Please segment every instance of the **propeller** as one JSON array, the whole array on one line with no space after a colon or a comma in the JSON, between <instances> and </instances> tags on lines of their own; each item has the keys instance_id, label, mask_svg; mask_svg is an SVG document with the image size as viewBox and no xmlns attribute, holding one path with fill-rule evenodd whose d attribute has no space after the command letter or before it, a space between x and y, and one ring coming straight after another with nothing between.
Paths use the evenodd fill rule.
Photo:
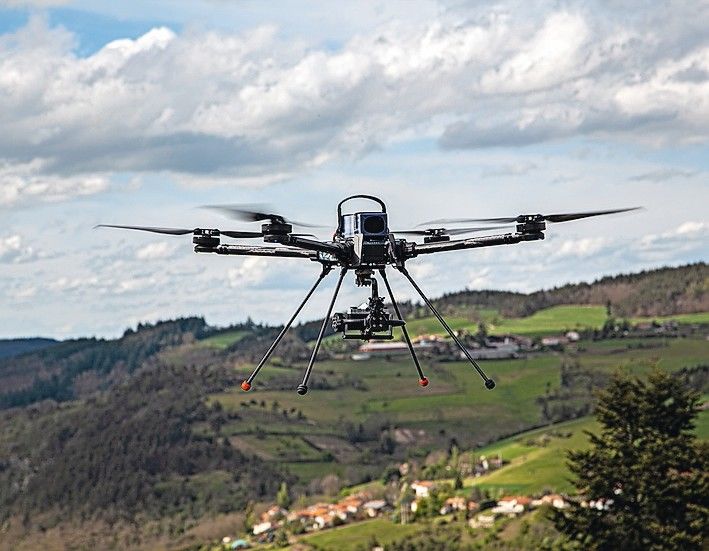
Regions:
<instances>
[{"instance_id":1,"label":"propeller","mask_svg":"<svg viewBox=\"0 0 709 551\"><path fill-rule=\"evenodd\" d=\"M152 227L134 226L119 225L99 224L94 228L104 227L124 229L136 230L169 235L183 235L192 234L197 231L197 229L175 228ZM254 238L263 237L262 232L238 231L228 231L216 230L222 235L234 238Z\"/></svg>"},{"instance_id":2,"label":"propeller","mask_svg":"<svg viewBox=\"0 0 709 551\"><path fill-rule=\"evenodd\" d=\"M323 228L324 226L290 220L281 215L271 212L266 211L270 208L264 205L232 204L230 205L207 205L203 207L208 209L215 210L229 217L236 219L250 222L267 221L276 224L288 224L302 227L319 228Z\"/></svg>"},{"instance_id":3,"label":"propeller","mask_svg":"<svg viewBox=\"0 0 709 551\"><path fill-rule=\"evenodd\" d=\"M538 215L541 220L552 222L563 222L603 215L613 214L632 211L641 209L642 207L627 208L610 210L570 213L566 213L546 215ZM440 223L468 223L472 222L493 223L507 223L524 222L525 215L521 215L516 217L504 217L476 219L440 219L427 222L421 225Z\"/></svg>"},{"instance_id":4,"label":"propeller","mask_svg":"<svg viewBox=\"0 0 709 551\"><path fill-rule=\"evenodd\" d=\"M506 228L506 226L489 226L487 227L478 227L456 228L449 229L443 228L430 228L419 230L391 231L395 234L423 236L432 236L455 235L459 235L469 233L487 231Z\"/></svg>"}]
</instances>

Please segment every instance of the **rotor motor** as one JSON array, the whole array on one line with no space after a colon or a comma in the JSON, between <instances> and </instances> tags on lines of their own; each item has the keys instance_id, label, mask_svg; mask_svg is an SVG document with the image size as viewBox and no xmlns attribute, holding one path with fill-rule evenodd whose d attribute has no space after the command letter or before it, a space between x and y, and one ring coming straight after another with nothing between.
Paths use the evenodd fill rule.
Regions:
<instances>
[{"instance_id":1,"label":"rotor motor","mask_svg":"<svg viewBox=\"0 0 709 551\"><path fill-rule=\"evenodd\" d=\"M264 223L261 227L263 236L265 242L281 242L291 233L293 229L292 225L285 222L276 221L268 223Z\"/></svg>"},{"instance_id":2,"label":"rotor motor","mask_svg":"<svg viewBox=\"0 0 709 551\"><path fill-rule=\"evenodd\" d=\"M217 248L220 244L220 231L217 229L198 229L200 228L194 230L193 237L193 243L196 245L209 248Z\"/></svg>"},{"instance_id":3,"label":"rotor motor","mask_svg":"<svg viewBox=\"0 0 709 551\"><path fill-rule=\"evenodd\" d=\"M525 234L538 234L543 232L546 228L546 224L543 217L540 215L522 215L517 220L517 224L516 229L518 233Z\"/></svg>"}]
</instances>

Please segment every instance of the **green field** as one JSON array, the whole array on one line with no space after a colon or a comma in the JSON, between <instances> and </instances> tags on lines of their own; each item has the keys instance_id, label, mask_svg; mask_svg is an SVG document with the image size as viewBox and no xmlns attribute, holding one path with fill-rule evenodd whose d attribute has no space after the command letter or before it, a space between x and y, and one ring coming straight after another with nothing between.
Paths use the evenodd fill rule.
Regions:
<instances>
[{"instance_id":1,"label":"green field","mask_svg":"<svg viewBox=\"0 0 709 551\"><path fill-rule=\"evenodd\" d=\"M571 449L580 449L587 446L587 438L583 431L588 430L592 431L598 428L594 420L586 418L528 432L512 439L508 439L487 447L476 450L476 454L491 456L499 455L510 463L502 468L482 477L467 479L466 486L477 486L488 489L494 495L517 493L529 495L547 490L553 490L559 492L573 492L573 487L568 480L570 473L565 464L567 451ZM533 444L532 441L539 442L539 437L545 435L549 438L545 445ZM571 437L553 436L556 432L563 433L571 432Z\"/></svg>"},{"instance_id":2,"label":"green field","mask_svg":"<svg viewBox=\"0 0 709 551\"><path fill-rule=\"evenodd\" d=\"M228 412L239 417L223 426L221 434L230 437L235 446L286 466L304 483L332 472L342 477L378 476L384 464L393 460L379 452L377 440L350 441L346 427L389 425L399 438L414 438L405 448L424 457L428 451L442 448L453 438L465 449L475 449L506 434L517 434L544 423L538 398L559 387L561 363L580 365L584 369L610 374L617 369L643 376L655 367L668 371L703 364L709 356L709 341L699 335L690 339L618 339L602 341L583 341L563 352L532 353L523 358L480 362L487 373L498 382L495 391L486 391L476 372L465 362L423 361L422 366L431 384L421 389L409 357L387 360L379 358L363 361L328 360L316 363L312 380L327 381L327 389L315 387L303 398L291 390L274 389L272 383L287 380L295 387L305 366L265 366L250 393L244 393L237 387L211 396L210 401L219 401ZM584 444L583 429L591 426L587 420L571 422L572 438L551 440L546 447L529 446L517 439L497 443L485 453L504 448L503 456L513 462L492 475L468 482L492 488L537 491L551 486L560 491L569 489L563 464L564 450ZM477 320L485 320L491 333L515 333L533 336L559 333L572 329L601 327L606 317L605 306L559 306L542 310L527 318L505 319L492 309L473 313L470 318L450 317L452 328L477 331ZM412 320L407 324L413 335L442 331L434 317ZM201 345L225 346L244 335L239 332L229 332L202 341ZM709 318L707 313L671 317L683 322L701 322ZM239 377L247 375L251 366L237 367ZM707 416L702 414L700 432L706 434ZM324 449L310 437L327 438ZM356 389L351 381L359 381L361 389Z\"/></svg>"},{"instance_id":3,"label":"green field","mask_svg":"<svg viewBox=\"0 0 709 551\"><path fill-rule=\"evenodd\" d=\"M660 322L665 321L675 321L682 324L705 324L709 323L709 312L699 312L701 313L683 314L679 314L668 316L649 317L641 318L632 318L632 323L649 322L656 321Z\"/></svg>"},{"instance_id":4,"label":"green field","mask_svg":"<svg viewBox=\"0 0 709 551\"><path fill-rule=\"evenodd\" d=\"M466 330L472 332L477 332L480 320L485 321L489 334L516 334L528 336L540 336L563 333L570 330L593 329L600 329L607 318L606 307L600 306L563 305L543 309L528 317L516 318L506 318L494 310L486 309L475 311L475 321L469 318L452 316L446 320L454 330ZM656 321L660 322L673 320L683 324L702 323L709 323L709 312L653 317L639 317L630 319L631 323L639 323ZM407 327L412 335L433 334L444 334L444 330L436 318L432 316L407 321Z\"/></svg>"},{"instance_id":5,"label":"green field","mask_svg":"<svg viewBox=\"0 0 709 551\"><path fill-rule=\"evenodd\" d=\"M490 490L492 494L520 493L529 495L547 490L570 493L575 490L569 480L571 474L566 467L566 451L573 449L582 449L588 447L588 440L584 431L596 432L600 428L593 418L585 418L527 432L521 435L475 450L476 455L499 456L510 463L502 468L483 477L466 479L466 486L478 486ZM696 434L701 439L709 439L709 410L700 412L696 425ZM542 435L547 435L550 439L544 446L534 445L529 441L538 441ZM553 435L570 432L571 436L567 438Z\"/></svg>"},{"instance_id":6,"label":"green field","mask_svg":"<svg viewBox=\"0 0 709 551\"><path fill-rule=\"evenodd\" d=\"M550 333L559 333L574 329L595 328L600 328L606 319L606 308L599 306L558 306L538 311L529 317L521 318L503 319L496 325L490 325L490 333L508 333L526 335L530 335Z\"/></svg>"},{"instance_id":7,"label":"green field","mask_svg":"<svg viewBox=\"0 0 709 551\"><path fill-rule=\"evenodd\" d=\"M606 319L606 308L602 306L573 306L556 306L541 310L530 316L521 318L506 318L500 315L497 311L488 309L476 311L475 320L462 317L451 317L446 320L454 330L466 330L473 333L478 331L480 321L484 321L489 334L518 334L528 336L537 336L562 333L573 329L600 328ZM431 316L407 321L407 327L413 335L427 334L444 334L444 330L436 318Z\"/></svg>"},{"instance_id":8,"label":"green field","mask_svg":"<svg viewBox=\"0 0 709 551\"><path fill-rule=\"evenodd\" d=\"M343 551L353 551L359 547L367 545L374 535L379 543L384 545L408 535L424 530L426 526L419 524L399 525L385 519L375 519L369 521L365 521L303 537L300 541L317 547L315 548Z\"/></svg>"},{"instance_id":9,"label":"green field","mask_svg":"<svg viewBox=\"0 0 709 551\"><path fill-rule=\"evenodd\" d=\"M445 331L436 318L432 316L423 318L407 320L406 325L408 331L412 335L444 334ZM446 317L446 321L453 330L459 330L464 329L469 330L473 324L470 319L466 318L452 316Z\"/></svg>"},{"instance_id":10,"label":"green field","mask_svg":"<svg viewBox=\"0 0 709 551\"><path fill-rule=\"evenodd\" d=\"M222 435L236 437L239 445L266 458L284 463L303 481L334 472L341 476L356 473L378 476L384 463L391 460L378 451L377 442L348 443L345 427L347 423L369 425L386 422L398 431L422 431L408 447L423 454L428 450L442 448L454 437L465 449L476 448L505 434L519 433L543 422L538 398L549 388L559 387L561 362L577 362L583 367L610 374L617 369L642 376L655 367L669 371L705 363L709 355L709 340L699 337L682 339L621 339L593 342L586 341L563 352L532 353L527 358L481 362L483 368L499 383L494 391L487 391L472 368L464 362L424 362L422 366L431 383L425 390L418 385L415 369L408 358L387 361L380 359L361 361L323 361L315 365L314 376L341 383L327 390L315 388L302 398L294 390L272 390L269 381L284 377L296 381L305 366L299 365L291 368L266 366L251 392L245 394L238 387L212 396L211 401L219 401L227 411L240 417L222 427ZM564 456L555 448L577 443L575 432L572 439L551 443L548 449L527 449L516 443L505 451L505 457L526 454L529 461L526 472L515 470L517 465L510 465L488 480L477 480L480 484L525 486L537 490L554 481L550 478L558 467L547 467L548 460ZM331 439L331 456L325 462L323 453L304 440L309 435L323 435ZM362 381L367 390L355 390L345 377ZM302 417L281 415L282 409L302 412ZM569 311L560 310L556 319L568 321ZM249 370L247 366L237 369L245 376Z\"/></svg>"},{"instance_id":11,"label":"green field","mask_svg":"<svg viewBox=\"0 0 709 551\"><path fill-rule=\"evenodd\" d=\"M489 457L499 455L509 464L500 469L482 477L469 478L464 481L464 489L457 493L467 495L473 485L488 491L492 497L514 494L532 495L546 491L573 493L574 489L568 479L571 475L566 466L566 452L571 449L582 449L588 446L588 440L584 431L596 431L600 428L593 418L585 418L529 431L474 450L476 456L484 455ZM429 526L419 523L404 525L394 524L387 517L331 529L298 538L298 543L309 545L314 549L324 549L353 550L370 543L374 535L379 544L383 545L415 533L428 530ZM698 437L705 439L709 438L709 411L701 411L696 430ZM520 519L514 521L504 520L500 522L507 528L501 535L504 540L516 535ZM346 494L362 491L384 489L380 481L347 488ZM478 532L476 537L482 537L483 533Z\"/></svg>"},{"instance_id":12,"label":"green field","mask_svg":"<svg viewBox=\"0 0 709 551\"><path fill-rule=\"evenodd\" d=\"M227 331L199 341L199 346L222 350L227 348L240 340L248 334L248 331L240 330L233 331Z\"/></svg>"}]
</instances>

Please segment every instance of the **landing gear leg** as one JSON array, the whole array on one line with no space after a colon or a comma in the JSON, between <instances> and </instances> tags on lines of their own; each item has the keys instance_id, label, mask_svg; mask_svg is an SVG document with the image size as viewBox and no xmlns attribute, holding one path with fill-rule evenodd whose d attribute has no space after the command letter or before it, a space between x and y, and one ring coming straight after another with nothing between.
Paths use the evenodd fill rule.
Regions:
<instances>
[{"instance_id":1,"label":"landing gear leg","mask_svg":"<svg viewBox=\"0 0 709 551\"><path fill-rule=\"evenodd\" d=\"M324 278L329 274L332 269L332 265L328 264L323 264L322 271L320 275L310 290L291 317L280 332L259 363L248 378L241 383L242 390L249 391L255 378L263 366L268 360L277 346L280 342L300 312Z\"/></svg>"},{"instance_id":2,"label":"landing gear leg","mask_svg":"<svg viewBox=\"0 0 709 551\"><path fill-rule=\"evenodd\" d=\"M419 384L423 387L428 386L429 382L428 378L424 376L423 372L416 354L407 329L405 325L402 325L401 328L412 358L419 376ZM394 296L390 285L387 278L385 269L380 269L379 272L385 284L392 305L399 320L404 321L403 317Z\"/></svg>"},{"instance_id":3,"label":"landing gear leg","mask_svg":"<svg viewBox=\"0 0 709 551\"><path fill-rule=\"evenodd\" d=\"M300 395L305 395L308 391L308 381L318 352L323 339L324 334L327 324L330 323L330 319L334 305L344 277L348 269L343 266L330 303L325 317L321 326L319 334L317 339L308 365L306 369L302 383L297 388L297 393Z\"/></svg>"},{"instance_id":4,"label":"landing gear leg","mask_svg":"<svg viewBox=\"0 0 709 551\"><path fill-rule=\"evenodd\" d=\"M397 267L401 273L407 278L426 304L431 311L455 342L484 381L485 387L490 390L496 387L494 380L488 377L470 354L467 349L454 333L443 318L413 279L405 267Z\"/></svg>"}]
</instances>

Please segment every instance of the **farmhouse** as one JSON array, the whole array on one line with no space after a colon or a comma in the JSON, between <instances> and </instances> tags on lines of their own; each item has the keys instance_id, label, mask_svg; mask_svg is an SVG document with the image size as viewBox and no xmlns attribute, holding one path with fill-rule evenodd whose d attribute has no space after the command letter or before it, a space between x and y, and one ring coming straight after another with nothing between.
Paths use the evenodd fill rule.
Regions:
<instances>
[{"instance_id":1,"label":"farmhouse","mask_svg":"<svg viewBox=\"0 0 709 551\"><path fill-rule=\"evenodd\" d=\"M532 500L531 505L533 507L538 507L546 504L551 506L557 509L562 509L568 507L568 504L562 496L558 494L547 494L538 499Z\"/></svg>"},{"instance_id":2,"label":"farmhouse","mask_svg":"<svg viewBox=\"0 0 709 551\"><path fill-rule=\"evenodd\" d=\"M506 496L497 501L497 506L491 509L491 512L510 516L514 516L522 513L531 506L531 500L529 497L521 496Z\"/></svg>"},{"instance_id":3,"label":"farmhouse","mask_svg":"<svg viewBox=\"0 0 709 551\"><path fill-rule=\"evenodd\" d=\"M381 357L388 358L392 357L405 356L410 353L407 344L403 342L393 341L388 342L366 342L359 347L357 353L352 355L352 360L365 360L374 357ZM412 340L412 344L415 350L420 353L437 354L448 347L448 343L437 338L435 341L420 338Z\"/></svg>"},{"instance_id":4,"label":"farmhouse","mask_svg":"<svg viewBox=\"0 0 709 551\"><path fill-rule=\"evenodd\" d=\"M274 505L262 514L261 517L262 522L272 521L280 519L285 518L288 513L288 511L280 507L281 506Z\"/></svg>"},{"instance_id":5,"label":"farmhouse","mask_svg":"<svg viewBox=\"0 0 709 551\"><path fill-rule=\"evenodd\" d=\"M362 506L363 509L369 517L373 518L377 516L385 509L387 505L386 501L382 500L374 500L364 503Z\"/></svg>"},{"instance_id":6,"label":"farmhouse","mask_svg":"<svg viewBox=\"0 0 709 551\"><path fill-rule=\"evenodd\" d=\"M475 359L495 359L516 358L520 350L520 343L512 336L490 336L484 341L484 345L467 350Z\"/></svg>"},{"instance_id":7,"label":"farmhouse","mask_svg":"<svg viewBox=\"0 0 709 551\"><path fill-rule=\"evenodd\" d=\"M440 510L440 514L445 515L457 511L463 511L467 509L466 499L457 495L456 497L451 497L446 499L443 505Z\"/></svg>"},{"instance_id":8,"label":"farmhouse","mask_svg":"<svg viewBox=\"0 0 709 551\"><path fill-rule=\"evenodd\" d=\"M363 497L355 496L350 496L343 499L337 505L343 505L350 514L357 514L364 501Z\"/></svg>"},{"instance_id":9,"label":"farmhouse","mask_svg":"<svg viewBox=\"0 0 709 551\"><path fill-rule=\"evenodd\" d=\"M262 522L253 526L253 535L257 536L266 533L272 529L272 523L268 521Z\"/></svg>"},{"instance_id":10,"label":"farmhouse","mask_svg":"<svg viewBox=\"0 0 709 551\"><path fill-rule=\"evenodd\" d=\"M565 345L570 341L564 336L548 336L550 337L545 337L541 339L541 343L542 347L554 349L557 348L561 348Z\"/></svg>"},{"instance_id":11,"label":"farmhouse","mask_svg":"<svg viewBox=\"0 0 709 551\"><path fill-rule=\"evenodd\" d=\"M429 481L416 481L411 484L411 489L414 491L417 498L427 498L430 496L431 492L436 486L435 482Z\"/></svg>"}]
</instances>

